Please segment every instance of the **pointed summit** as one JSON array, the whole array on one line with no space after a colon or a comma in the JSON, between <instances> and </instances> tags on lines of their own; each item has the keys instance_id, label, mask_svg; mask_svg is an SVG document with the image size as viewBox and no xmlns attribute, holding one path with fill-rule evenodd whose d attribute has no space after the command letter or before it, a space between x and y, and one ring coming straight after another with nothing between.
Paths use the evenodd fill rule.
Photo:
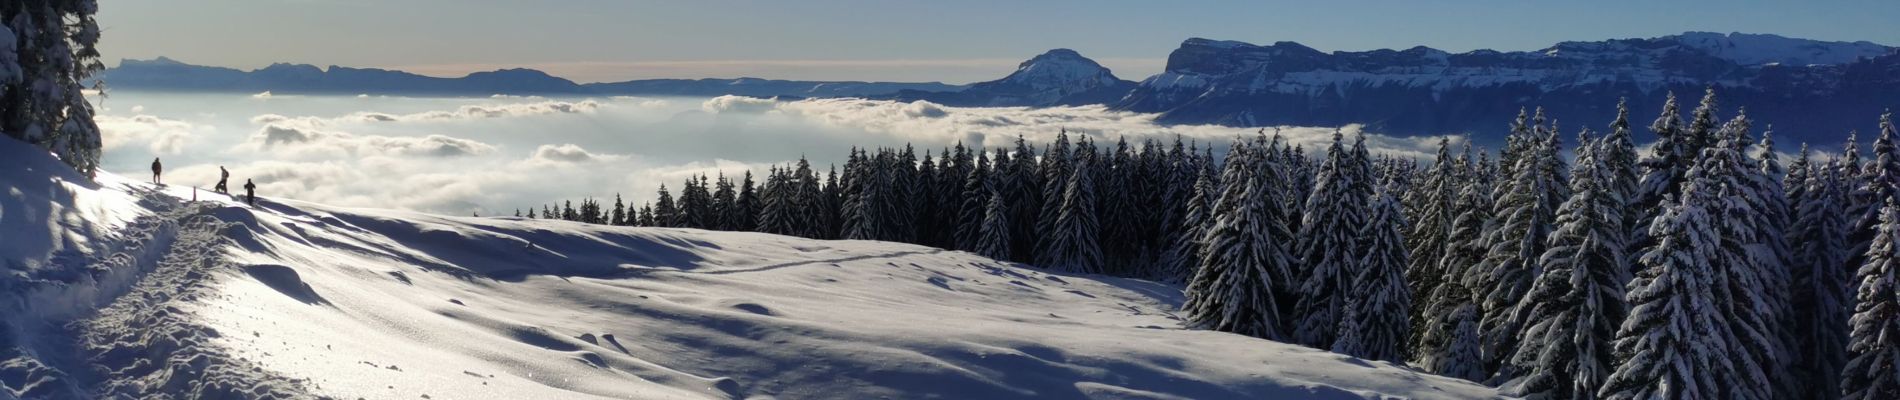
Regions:
<instances>
[{"instance_id":1,"label":"pointed summit","mask_svg":"<svg viewBox=\"0 0 1900 400\"><path fill-rule=\"evenodd\" d=\"M952 106L984 106L993 107L1026 106L1037 107L1109 103L1119 99L1135 87L1136 83L1118 78L1108 69L1073 50L1060 48L1051 50L1020 63L1017 70L1002 79L971 84L968 88L958 92L937 92L903 91L892 97L897 100L908 101L924 100Z\"/></svg>"}]
</instances>

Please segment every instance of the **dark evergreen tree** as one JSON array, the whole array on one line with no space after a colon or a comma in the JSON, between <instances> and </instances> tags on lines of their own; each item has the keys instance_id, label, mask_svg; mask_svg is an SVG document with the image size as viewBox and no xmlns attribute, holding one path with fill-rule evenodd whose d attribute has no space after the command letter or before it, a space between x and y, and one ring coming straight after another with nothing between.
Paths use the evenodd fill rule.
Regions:
<instances>
[{"instance_id":1,"label":"dark evergreen tree","mask_svg":"<svg viewBox=\"0 0 1900 400\"><path fill-rule=\"evenodd\" d=\"M1008 219L1011 213L1006 197L999 191L992 191L987 205L976 248L976 253L993 259L1004 260L1011 254L1010 247L1012 241L1009 237L1011 230L1011 225Z\"/></svg>"},{"instance_id":2,"label":"dark evergreen tree","mask_svg":"<svg viewBox=\"0 0 1900 400\"><path fill-rule=\"evenodd\" d=\"M961 188L963 200L957 218L956 239L957 249L974 252L978 249L979 240L982 236L982 227L986 218L992 192L996 191L991 185L989 156L983 151L977 151L977 158L973 167L965 174Z\"/></svg>"},{"instance_id":3,"label":"dark evergreen tree","mask_svg":"<svg viewBox=\"0 0 1900 400\"><path fill-rule=\"evenodd\" d=\"M1788 232L1788 242L1793 244L1791 306L1793 317L1792 330L1799 339L1791 353L1797 357L1792 370L1795 381L1806 383L1804 399L1831 399L1841 393L1841 369L1846 363L1851 291L1850 274L1847 261L1849 223L1842 210L1846 199L1846 191L1836 165L1812 165L1805 144L1801 156L1791 167L1790 176L1803 179L1790 186L1790 200L1795 204L1796 216L1794 224Z\"/></svg>"},{"instance_id":4,"label":"dark evergreen tree","mask_svg":"<svg viewBox=\"0 0 1900 400\"><path fill-rule=\"evenodd\" d=\"M752 231L758 228L758 215L761 211L762 205L757 192L751 171L746 171L738 187L738 192L735 196L732 214L726 219L730 229L741 231Z\"/></svg>"},{"instance_id":5,"label":"dark evergreen tree","mask_svg":"<svg viewBox=\"0 0 1900 400\"><path fill-rule=\"evenodd\" d=\"M624 203L621 198L621 197L617 192L613 210L610 217L610 225L623 226L629 225L627 211ZM519 212L517 210L517 216L519 216Z\"/></svg>"},{"instance_id":6,"label":"dark evergreen tree","mask_svg":"<svg viewBox=\"0 0 1900 400\"><path fill-rule=\"evenodd\" d=\"M720 172L714 182L714 189L711 195L711 220L708 224L710 229L719 230L742 230L738 222L739 216L739 211L736 204L736 192L734 184Z\"/></svg>"},{"instance_id":7,"label":"dark evergreen tree","mask_svg":"<svg viewBox=\"0 0 1900 400\"><path fill-rule=\"evenodd\" d=\"M1070 174L1057 220L1047 234L1045 251L1039 254L1039 265L1046 268L1082 273L1103 273L1105 266L1104 253L1098 241L1101 236L1101 229L1096 212L1096 195L1094 185L1094 173L1079 172L1091 167L1088 160L1075 163L1078 172Z\"/></svg>"},{"instance_id":8,"label":"dark evergreen tree","mask_svg":"<svg viewBox=\"0 0 1900 400\"><path fill-rule=\"evenodd\" d=\"M655 201L652 224L647 226L668 227L676 227L675 222L679 220L680 211L673 198L663 183L657 191L657 200Z\"/></svg>"}]
</instances>

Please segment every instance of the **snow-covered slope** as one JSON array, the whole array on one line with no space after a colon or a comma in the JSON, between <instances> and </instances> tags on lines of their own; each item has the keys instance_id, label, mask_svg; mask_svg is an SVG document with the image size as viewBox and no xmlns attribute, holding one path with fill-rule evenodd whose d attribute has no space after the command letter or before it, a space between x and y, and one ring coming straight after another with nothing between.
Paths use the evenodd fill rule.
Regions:
<instances>
[{"instance_id":1,"label":"snow-covered slope","mask_svg":"<svg viewBox=\"0 0 1900 400\"><path fill-rule=\"evenodd\" d=\"M0 351L0 398L87 394L185 398L285 394L354 398L1244 398L1490 398L1495 392L1467 382L1416 373L1398 366L1230 334L1183 330L1173 313L1181 299L1180 288L1143 281L1050 273L960 252L884 242L809 240L764 234L599 226L507 218L468 218L329 206L267 197L252 208L221 195L197 194L182 185L163 188L108 174L95 185L59 181L44 159L27 169L0 170L0 185L14 190L0 201L6 263ZM0 141L7 159L46 158L20 143Z\"/></svg>"}]
</instances>

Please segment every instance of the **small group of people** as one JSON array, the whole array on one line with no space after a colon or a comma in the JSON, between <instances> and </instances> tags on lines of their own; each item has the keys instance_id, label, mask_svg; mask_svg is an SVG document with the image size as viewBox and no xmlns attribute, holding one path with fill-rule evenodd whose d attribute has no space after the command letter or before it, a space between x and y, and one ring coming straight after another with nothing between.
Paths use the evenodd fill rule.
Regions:
<instances>
[{"instance_id":1,"label":"small group of people","mask_svg":"<svg viewBox=\"0 0 1900 400\"><path fill-rule=\"evenodd\" d=\"M219 166L221 175L213 190L219 193L229 194L228 189L228 180L230 175L229 171L222 166ZM163 167L159 158L155 158L151 166L153 174L153 183L162 186L162 175ZM255 191L256 185L248 179L243 188L247 191L244 197L247 204L255 205Z\"/></svg>"}]
</instances>

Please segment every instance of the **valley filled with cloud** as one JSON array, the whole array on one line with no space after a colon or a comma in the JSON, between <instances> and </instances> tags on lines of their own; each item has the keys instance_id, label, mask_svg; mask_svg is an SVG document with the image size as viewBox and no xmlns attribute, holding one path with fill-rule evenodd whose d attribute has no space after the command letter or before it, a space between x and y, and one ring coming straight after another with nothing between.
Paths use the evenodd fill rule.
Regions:
<instances>
[{"instance_id":1,"label":"valley filled with cloud","mask_svg":"<svg viewBox=\"0 0 1900 400\"><path fill-rule=\"evenodd\" d=\"M915 146L920 154L961 143L970 146L1011 146L1018 135L1040 146L1065 128L1073 136L1086 135L1106 149L1125 136L1133 145L1149 139L1172 141L1176 136L1222 152L1234 136L1255 134L1259 129L1210 126L1165 126L1154 123L1155 115L1112 111L1100 106L1041 108L958 108L923 102L908 103L857 99L778 100L731 96L712 98L613 98L568 99L504 96L485 98L411 98L372 96L263 96L124 92L101 101L99 122L106 135L107 170L130 176L145 176L152 157L163 158L168 184L209 188L217 181L219 165L231 170L233 188L252 178L260 194L348 206L397 208L451 214L512 214L516 208L589 197L611 200L617 193L633 206L649 200L662 183L675 190L686 178L700 174L738 177L808 157L819 171L843 161L852 147ZM1435 148L1438 137L1397 138L1368 133L1368 144L1376 151L1399 157L1424 157ZM1284 127L1270 130L1313 152L1325 148L1334 127ZM1360 134L1358 126L1339 128L1348 135Z\"/></svg>"}]
</instances>

